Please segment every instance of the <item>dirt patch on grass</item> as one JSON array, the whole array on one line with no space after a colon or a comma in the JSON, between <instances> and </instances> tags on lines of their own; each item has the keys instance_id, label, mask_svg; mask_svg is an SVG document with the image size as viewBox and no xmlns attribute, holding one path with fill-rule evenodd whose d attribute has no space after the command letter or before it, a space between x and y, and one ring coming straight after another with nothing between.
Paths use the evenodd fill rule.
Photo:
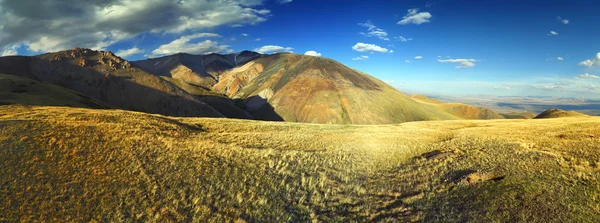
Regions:
<instances>
[{"instance_id":1,"label":"dirt patch on grass","mask_svg":"<svg viewBox=\"0 0 600 223\"><path fill-rule=\"evenodd\" d=\"M438 150L433 150L435 151L428 152L421 155L420 157L429 160L438 160L446 158L454 154L450 152L445 152Z\"/></svg>"},{"instance_id":2,"label":"dirt patch on grass","mask_svg":"<svg viewBox=\"0 0 600 223\"><path fill-rule=\"evenodd\" d=\"M467 174L463 175L457 183L460 185L466 185L468 186L473 185L487 181L499 181L504 179L505 177L504 175L496 174L497 173L488 172L476 171L468 170L464 172L469 174Z\"/></svg>"}]
</instances>

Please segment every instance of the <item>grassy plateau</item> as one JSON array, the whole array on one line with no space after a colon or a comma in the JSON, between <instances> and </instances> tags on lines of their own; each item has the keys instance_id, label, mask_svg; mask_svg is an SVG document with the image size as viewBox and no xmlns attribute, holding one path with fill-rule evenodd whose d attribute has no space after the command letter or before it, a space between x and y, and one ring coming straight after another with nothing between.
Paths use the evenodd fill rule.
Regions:
<instances>
[{"instance_id":1,"label":"grassy plateau","mask_svg":"<svg viewBox=\"0 0 600 223\"><path fill-rule=\"evenodd\" d=\"M394 125L325 125L208 118L177 118L118 110L101 110L59 107L0 105L0 222L54 222L58 221L77 222L182 222L491 222L600 222L600 118L587 116L537 120L468 120L413 122Z\"/></svg>"}]
</instances>

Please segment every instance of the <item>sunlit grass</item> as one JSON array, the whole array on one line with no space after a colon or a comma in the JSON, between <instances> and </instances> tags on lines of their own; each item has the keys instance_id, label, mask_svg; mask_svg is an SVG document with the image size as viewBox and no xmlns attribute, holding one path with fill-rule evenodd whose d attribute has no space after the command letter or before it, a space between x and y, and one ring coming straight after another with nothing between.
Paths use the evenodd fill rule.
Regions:
<instances>
[{"instance_id":1,"label":"sunlit grass","mask_svg":"<svg viewBox=\"0 0 600 223\"><path fill-rule=\"evenodd\" d=\"M97 110L49 107L0 106L0 221L112 221L281 222L337 222L372 222L441 221L504 222L508 221L539 222L555 221L600 222L600 118L586 117L539 120L510 120L421 122L376 126L325 125L198 118L177 118L116 110Z\"/></svg>"}]
</instances>

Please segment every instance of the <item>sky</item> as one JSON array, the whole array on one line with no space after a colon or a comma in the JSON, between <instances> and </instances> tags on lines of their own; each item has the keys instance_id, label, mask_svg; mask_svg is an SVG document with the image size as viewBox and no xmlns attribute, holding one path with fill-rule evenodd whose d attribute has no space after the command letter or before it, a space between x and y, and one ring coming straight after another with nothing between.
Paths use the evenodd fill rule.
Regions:
<instances>
[{"instance_id":1,"label":"sky","mask_svg":"<svg viewBox=\"0 0 600 223\"><path fill-rule=\"evenodd\" d=\"M78 47L111 51L128 60L139 60L182 52L195 54L218 53L232 53L249 50L265 53L290 52L334 59L345 65L372 75L403 91L429 94L567 97L600 99L600 2L593 0L527 0L402 0L159 0L97 0L92 2L73 0L0 0L0 52L2 56L15 55L33 55Z\"/></svg>"}]
</instances>

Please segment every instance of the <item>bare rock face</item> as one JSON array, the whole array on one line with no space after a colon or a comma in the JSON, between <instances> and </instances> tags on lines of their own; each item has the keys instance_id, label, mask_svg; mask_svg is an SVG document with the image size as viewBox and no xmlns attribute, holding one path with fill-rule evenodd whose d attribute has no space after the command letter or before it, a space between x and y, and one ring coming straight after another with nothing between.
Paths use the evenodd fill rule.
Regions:
<instances>
[{"instance_id":1,"label":"bare rock face","mask_svg":"<svg viewBox=\"0 0 600 223\"><path fill-rule=\"evenodd\" d=\"M249 62L242 66L233 69L221 75L218 83L212 87L213 90L226 95L232 98L244 87L252 80L258 76L264 69L263 64L253 62Z\"/></svg>"}]
</instances>

